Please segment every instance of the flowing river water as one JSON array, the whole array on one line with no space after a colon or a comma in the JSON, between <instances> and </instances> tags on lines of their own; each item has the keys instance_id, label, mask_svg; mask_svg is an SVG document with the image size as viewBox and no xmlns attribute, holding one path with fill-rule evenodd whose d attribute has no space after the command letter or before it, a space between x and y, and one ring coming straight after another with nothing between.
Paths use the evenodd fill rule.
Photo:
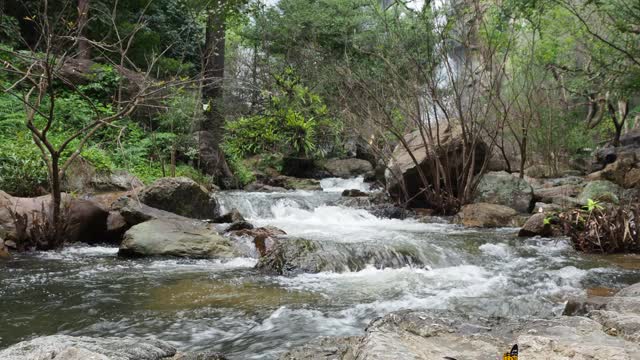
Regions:
<instances>
[{"instance_id":1,"label":"flowing river water","mask_svg":"<svg viewBox=\"0 0 640 360\"><path fill-rule=\"evenodd\" d=\"M257 226L273 225L286 231L289 236L317 240L338 269L343 269L339 254L343 247L376 250L386 267L370 265L359 271L326 272L288 277L265 275L253 270L255 255L227 261L172 259L118 259L114 247L70 246L61 251L20 254L8 261L0 261L0 348L34 337L59 333L94 336L148 336L171 342L183 350L215 350L223 352L231 359L272 359L293 346L300 345L318 336L342 336L359 335L371 319L395 310L428 308L456 310L483 317L505 317L511 319L554 316L561 313L567 297L584 294L587 288L608 287L618 288L640 280L640 271L615 266L605 258L577 254L564 240L535 238L526 240L515 238L515 229L470 230L446 223L422 223L415 220L395 220L378 218L362 210L335 205L343 188L369 190L361 179L325 179L322 183L324 191L295 191L278 193L222 192L218 197L224 209L238 208L243 215ZM403 257L385 250L402 249Z\"/></svg>"}]
</instances>

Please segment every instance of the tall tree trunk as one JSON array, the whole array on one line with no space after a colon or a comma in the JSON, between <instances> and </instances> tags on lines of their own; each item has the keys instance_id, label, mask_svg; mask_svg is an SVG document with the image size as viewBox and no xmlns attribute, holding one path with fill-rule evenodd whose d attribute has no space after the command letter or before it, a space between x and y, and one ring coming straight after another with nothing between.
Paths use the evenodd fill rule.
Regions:
<instances>
[{"instance_id":1,"label":"tall tree trunk","mask_svg":"<svg viewBox=\"0 0 640 360\"><path fill-rule=\"evenodd\" d=\"M78 0L78 16L77 20L78 32L77 36L79 37L78 44L78 52L79 50L78 58L84 60L88 60L90 57L90 47L89 43L86 39L86 29L88 21L88 17L89 7L90 0Z\"/></svg>"},{"instance_id":2,"label":"tall tree trunk","mask_svg":"<svg viewBox=\"0 0 640 360\"><path fill-rule=\"evenodd\" d=\"M208 174L212 175L218 184L226 188L233 187L233 175L228 166L220 146L223 140L224 118L222 109L223 105L223 88L225 57L225 21L224 0L217 0L213 4L207 19L206 38L204 61L202 95L202 101L206 105L205 118L200 127L199 140L200 167Z\"/></svg>"}]
</instances>

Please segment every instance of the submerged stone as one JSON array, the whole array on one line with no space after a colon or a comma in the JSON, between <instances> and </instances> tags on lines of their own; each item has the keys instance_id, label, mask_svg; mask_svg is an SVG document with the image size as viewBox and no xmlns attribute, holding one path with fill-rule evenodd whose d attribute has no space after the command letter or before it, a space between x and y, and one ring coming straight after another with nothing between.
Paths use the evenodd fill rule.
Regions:
<instances>
[{"instance_id":1,"label":"submerged stone","mask_svg":"<svg viewBox=\"0 0 640 360\"><path fill-rule=\"evenodd\" d=\"M415 246L405 245L385 245L369 243L365 245L358 243L346 243L327 241L318 241L299 238L284 238L278 240L273 248L260 258L256 268L265 272L283 275L291 275L301 273L316 273L325 271L340 272L362 270L368 266L373 266L377 268L398 268L406 266L412 266L423 267L427 265L427 261Z\"/></svg>"}]
</instances>

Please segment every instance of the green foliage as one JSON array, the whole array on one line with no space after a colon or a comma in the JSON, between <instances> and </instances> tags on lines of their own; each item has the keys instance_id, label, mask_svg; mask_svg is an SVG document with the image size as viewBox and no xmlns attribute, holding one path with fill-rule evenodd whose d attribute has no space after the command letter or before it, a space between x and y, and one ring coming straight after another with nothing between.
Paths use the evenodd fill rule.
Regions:
<instances>
[{"instance_id":1,"label":"green foliage","mask_svg":"<svg viewBox=\"0 0 640 360\"><path fill-rule=\"evenodd\" d=\"M114 163L108 152L96 146L92 146L84 149L81 153L82 157L89 162L99 171L109 172L116 168Z\"/></svg>"},{"instance_id":2,"label":"green foliage","mask_svg":"<svg viewBox=\"0 0 640 360\"><path fill-rule=\"evenodd\" d=\"M46 188L48 183L48 177L46 166L41 157L39 152L26 132L12 134L11 138L0 136L0 189L16 196L31 196L40 195L42 188Z\"/></svg>"},{"instance_id":3,"label":"green foliage","mask_svg":"<svg viewBox=\"0 0 640 360\"><path fill-rule=\"evenodd\" d=\"M587 206L586 204L583 208L590 213L591 213L596 210L602 210L604 209L602 205L600 205L600 202L596 200L590 199L587 200Z\"/></svg>"},{"instance_id":4,"label":"green foliage","mask_svg":"<svg viewBox=\"0 0 640 360\"><path fill-rule=\"evenodd\" d=\"M91 81L89 84L79 86L79 91L85 95L99 100L105 103L109 101L110 97L114 95L121 80L121 77L117 71L110 65L105 65L97 63L92 65L89 73L89 77Z\"/></svg>"},{"instance_id":5,"label":"green foliage","mask_svg":"<svg viewBox=\"0 0 640 360\"><path fill-rule=\"evenodd\" d=\"M276 87L273 93L269 94L265 114L248 117L244 117L227 123L224 146L225 153L234 158L239 159L256 154L265 153L280 153L288 155L319 157L323 156L325 149L320 148L316 145L328 137L338 135L339 121L329 115L327 107L319 96L302 84L300 79L291 68L286 68L281 75L276 76Z\"/></svg>"}]
</instances>

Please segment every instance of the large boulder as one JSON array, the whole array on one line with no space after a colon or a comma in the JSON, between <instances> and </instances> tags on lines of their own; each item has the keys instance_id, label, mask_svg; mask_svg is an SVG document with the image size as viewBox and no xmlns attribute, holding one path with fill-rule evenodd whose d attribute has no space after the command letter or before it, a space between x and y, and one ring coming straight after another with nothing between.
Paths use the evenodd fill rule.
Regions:
<instances>
[{"instance_id":1,"label":"large boulder","mask_svg":"<svg viewBox=\"0 0 640 360\"><path fill-rule=\"evenodd\" d=\"M138 178L123 170L115 170L117 171L106 173L98 173L92 178L90 184L92 188L99 192L120 191L126 191L143 187L145 185Z\"/></svg>"},{"instance_id":2,"label":"large boulder","mask_svg":"<svg viewBox=\"0 0 640 360\"><path fill-rule=\"evenodd\" d=\"M575 197L581 193L582 187L581 185L573 184L567 184L558 186L546 187L538 188L534 189L534 196L536 200L545 203L553 203L553 199L565 196L571 197Z\"/></svg>"},{"instance_id":3,"label":"large boulder","mask_svg":"<svg viewBox=\"0 0 640 360\"><path fill-rule=\"evenodd\" d=\"M418 169L421 169L430 184L440 181L436 175L436 159L447 163L451 173L449 177L455 182L463 168L464 159L462 155L463 147L463 140L461 128L457 126L446 127L442 125L439 136L434 133L434 138L439 138L439 144L431 144L427 147L419 130L414 131L404 136L404 142L407 148L401 144L397 145L394 150L385 172L385 177L388 191L394 198L405 200L406 191L406 198L410 200L409 207L428 208L433 206L420 194L424 185L420 178ZM475 174L480 172L489 151L485 143L479 143L475 150L473 169ZM452 184L453 189L457 189L457 184Z\"/></svg>"},{"instance_id":4,"label":"large boulder","mask_svg":"<svg viewBox=\"0 0 640 360\"><path fill-rule=\"evenodd\" d=\"M525 223L520 230L518 234L519 237L547 236L551 236L553 231L551 225L547 220L547 215L544 213L536 213L529 218Z\"/></svg>"},{"instance_id":5,"label":"large boulder","mask_svg":"<svg viewBox=\"0 0 640 360\"><path fill-rule=\"evenodd\" d=\"M165 256L197 258L227 258L235 256L232 246L229 240L221 236L208 224L195 220L161 219L147 221L134 226L127 231L121 244L118 254L124 257Z\"/></svg>"},{"instance_id":6,"label":"large boulder","mask_svg":"<svg viewBox=\"0 0 640 360\"><path fill-rule=\"evenodd\" d=\"M482 202L507 206L514 209L519 212L524 213L530 212L534 204L534 194L532 186L525 180L503 171L501 172L489 172L484 175L477 188L474 198L476 202Z\"/></svg>"},{"instance_id":7,"label":"large boulder","mask_svg":"<svg viewBox=\"0 0 640 360\"><path fill-rule=\"evenodd\" d=\"M516 216L518 214L516 210L502 205L486 203L476 203L463 206L456 217L456 221L467 227L477 227L486 228L505 227L513 225L513 220Z\"/></svg>"},{"instance_id":8,"label":"large boulder","mask_svg":"<svg viewBox=\"0 0 640 360\"><path fill-rule=\"evenodd\" d=\"M157 219L164 220L175 220L186 221L191 219L169 212L151 207L142 203L137 199L131 196L123 196L113 202L111 207L113 210L121 215L129 227L151 220Z\"/></svg>"},{"instance_id":9,"label":"large boulder","mask_svg":"<svg viewBox=\"0 0 640 360\"><path fill-rule=\"evenodd\" d=\"M363 175L368 178L372 178L374 176L373 167L369 161L355 158L349 158L347 159L329 159L324 163L324 167L333 177L348 178Z\"/></svg>"},{"instance_id":10,"label":"large boulder","mask_svg":"<svg viewBox=\"0 0 640 360\"><path fill-rule=\"evenodd\" d=\"M138 178L123 170L117 170L112 172L97 169L88 161L79 156L70 166L67 171L62 183L62 187L64 191L83 193L95 193L117 191L126 191L142 187L144 185Z\"/></svg>"},{"instance_id":11,"label":"large boulder","mask_svg":"<svg viewBox=\"0 0 640 360\"><path fill-rule=\"evenodd\" d=\"M178 177L174 178L163 178L159 179L152 184L144 188L139 195L140 201L145 204L155 208L175 213L182 216L200 219L212 219L219 215L217 202L209 191L189 178L183 177Z\"/></svg>"},{"instance_id":12,"label":"large boulder","mask_svg":"<svg viewBox=\"0 0 640 360\"><path fill-rule=\"evenodd\" d=\"M15 241L21 251L32 245L47 248L47 244L35 244L31 237L36 227L40 225L51 216L51 196L47 195L33 198L13 197L0 190L0 232L5 233L5 240ZM96 243L117 241L108 233L107 222L109 212L97 204L88 200L76 199L66 194L62 194L62 214L65 220L65 242L79 242ZM25 223L18 227L12 213L24 219Z\"/></svg>"},{"instance_id":13,"label":"large boulder","mask_svg":"<svg viewBox=\"0 0 640 360\"><path fill-rule=\"evenodd\" d=\"M619 186L612 182L607 180L598 180L587 183L578 197L578 202L583 205L586 205L589 199L602 202L617 204L619 203L622 190Z\"/></svg>"},{"instance_id":14,"label":"large boulder","mask_svg":"<svg viewBox=\"0 0 640 360\"><path fill-rule=\"evenodd\" d=\"M164 341L148 339L107 337L101 338L66 336L68 335L53 335L22 342L15 344L4 350L0 351L0 359L7 360L42 360L46 359L61 360L135 360L141 359L150 360L168 359L176 354L176 349L170 344Z\"/></svg>"},{"instance_id":15,"label":"large boulder","mask_svg":"<svg viewBox=\"0 0 640 360\"><path fill-rule=\"evenodd\" d=\"M398 268L406 266L423 266L428 264L429 259L425 257L419 249L412 245L394 244L385 245L379 244L368 244L364 247L360 244L328 241L320 241L298 238L279 238L274 246L261 257L255 268L267 273L283 275L292 275L304 273L359 271L364 269L368 266L373 266L377 268Z\"/></svg>"}]
</instances>

